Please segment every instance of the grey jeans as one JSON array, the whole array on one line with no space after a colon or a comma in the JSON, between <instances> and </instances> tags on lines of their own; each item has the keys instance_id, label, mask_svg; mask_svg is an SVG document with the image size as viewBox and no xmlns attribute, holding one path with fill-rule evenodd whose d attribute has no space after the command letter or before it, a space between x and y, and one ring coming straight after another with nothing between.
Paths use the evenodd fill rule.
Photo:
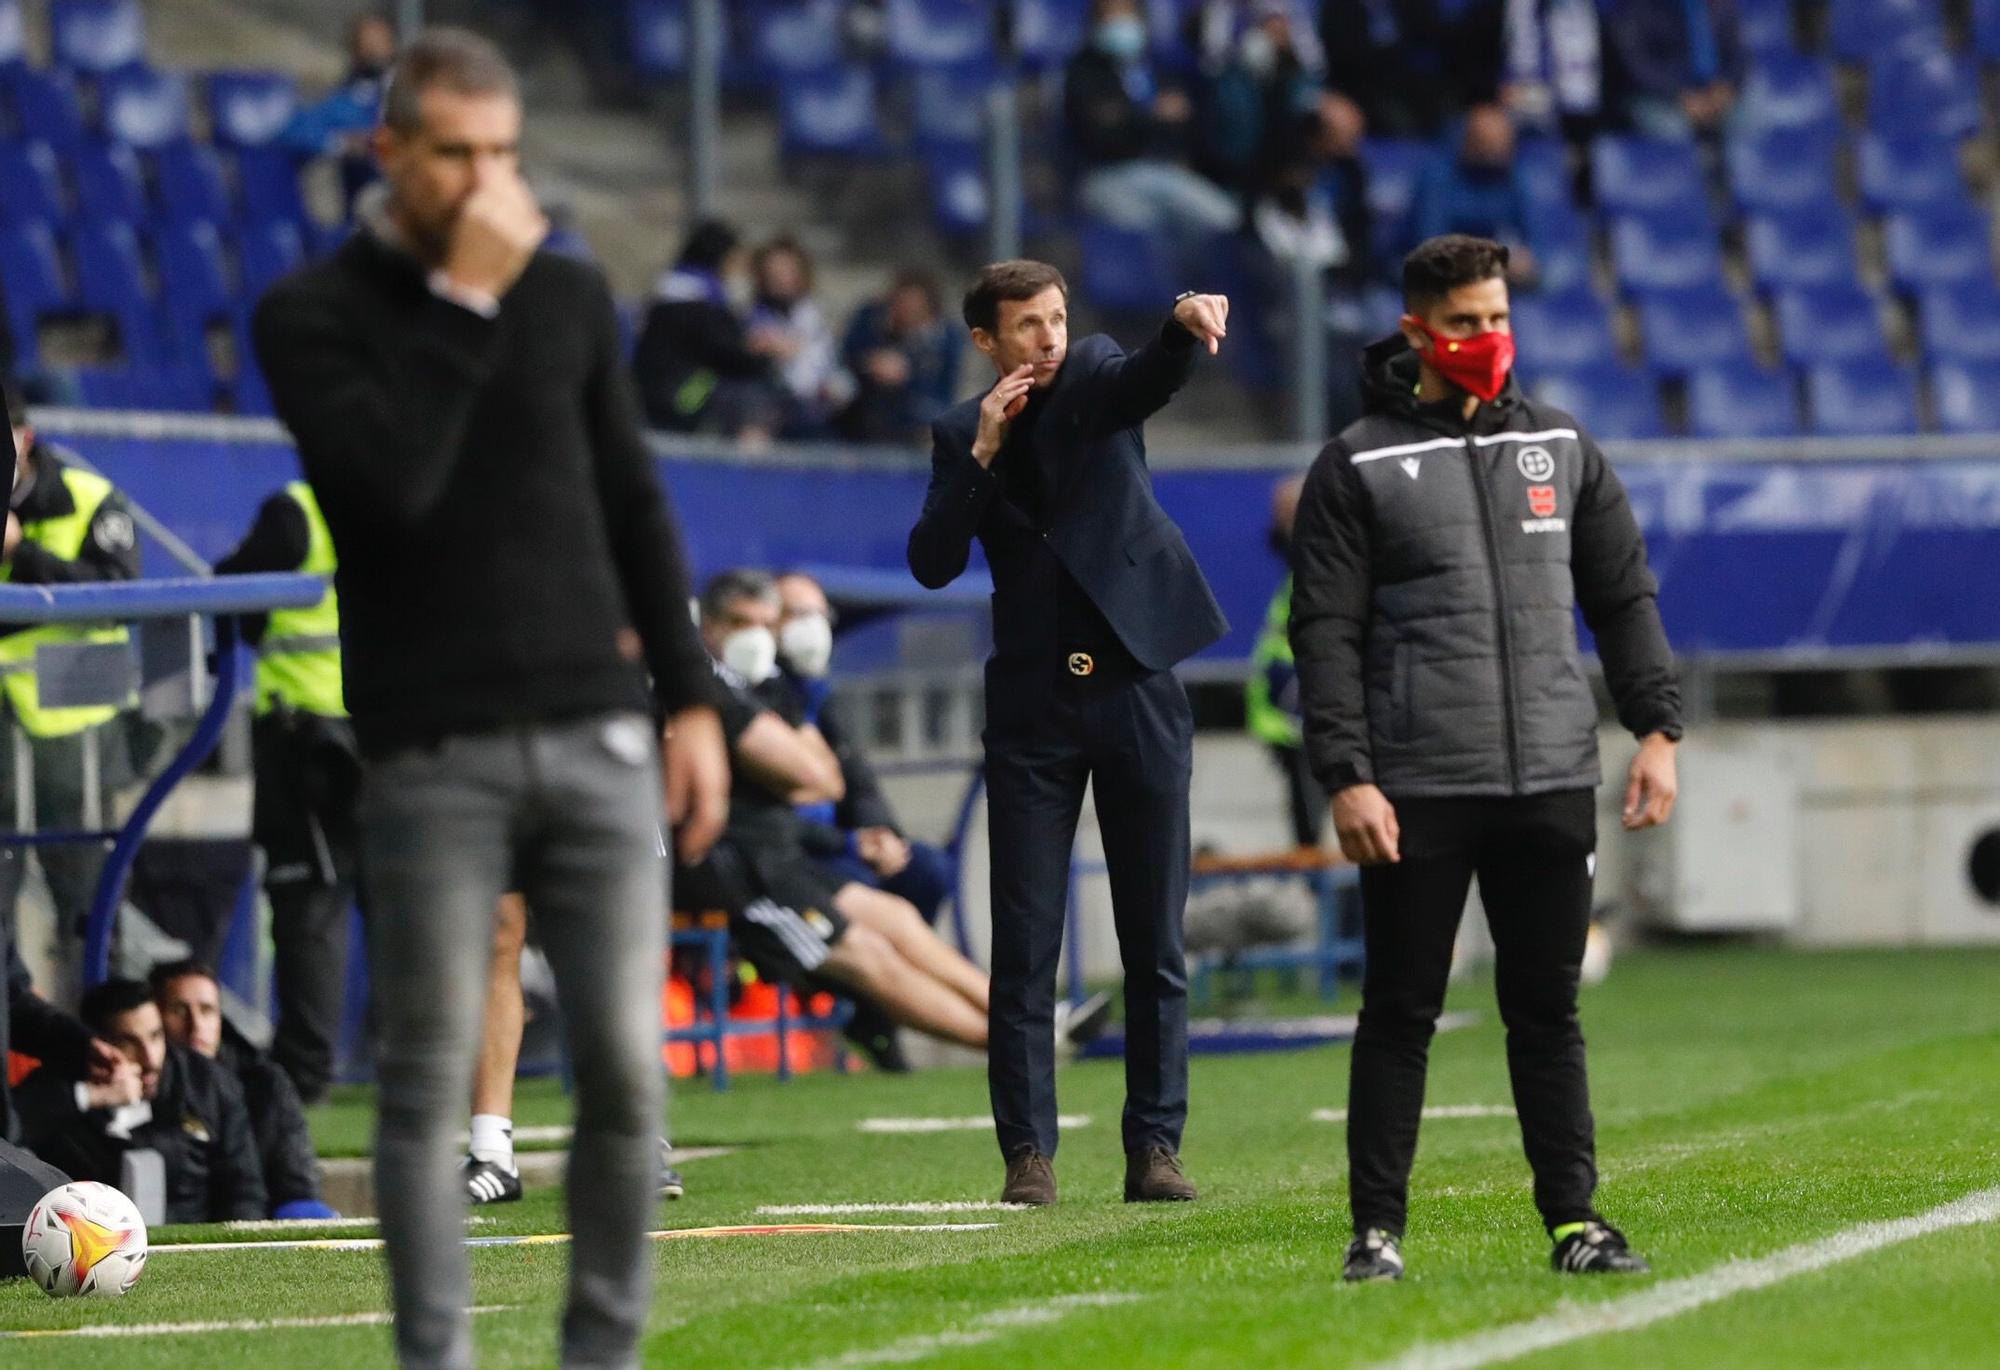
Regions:
<instances>
[{"instance_id":1,"label":"grey jeans","mask_svg":"<svg viewBox=\"0 0 2000 1370\"><path fill-rule=\"evenodd\" d=\"M380 1036L376 1184L394 1296L397 1352L404 1366L455 1369L471 1365L470 1286L458 1137L468 1107L498 898L512 888L525 894L556 979L578 1099L569 1175L588 1179L570 1187L571 1288L561 1331L564 1366L633 1366L649 1299L651 1264L646 1235L655 1207L663 1092L659 1020L668 872L658 844L662 797L655 731L640 715L618 715L448 738L435 747L405 750L366 764L361 805L363 871L369 898L369 964Z\"/></svg>"}]
</instances>

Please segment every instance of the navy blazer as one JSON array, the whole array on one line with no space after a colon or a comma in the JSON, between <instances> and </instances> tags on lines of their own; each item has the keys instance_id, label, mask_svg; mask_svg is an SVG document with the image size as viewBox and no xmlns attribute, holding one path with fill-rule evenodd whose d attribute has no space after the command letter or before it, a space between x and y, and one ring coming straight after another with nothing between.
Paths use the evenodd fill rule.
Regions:
<instances>
[{"instance_id":1,"label":"navy blazer","mask_svg":"<svg viewBox=\"0 0 2000 1370\"><path fill-rule=\"evenodd\" d=\"M1045 655L1059 650L1057 617L1038 544L1044 542L1104 616L1134 659L1148 671L1168 668L1218 640L1229 630L1227 622L1179 529L1157 503L1146 463L1142 424L1169 401L1188 378L1196 353L1194 336L1171 321L1153 339L1129 355L1103 334L1074 342L1031 430L1030 451L1042 468L1045 509L1040 525L1001 494L1001 480L972 457L983 393L947 410L933 422L933 472L922 512L908 540L908 562L918 582L940 589L966 569L973 537L980 538L996 585L993 603L995 653L1001 659Z\"/></svg>"}]
</instances>

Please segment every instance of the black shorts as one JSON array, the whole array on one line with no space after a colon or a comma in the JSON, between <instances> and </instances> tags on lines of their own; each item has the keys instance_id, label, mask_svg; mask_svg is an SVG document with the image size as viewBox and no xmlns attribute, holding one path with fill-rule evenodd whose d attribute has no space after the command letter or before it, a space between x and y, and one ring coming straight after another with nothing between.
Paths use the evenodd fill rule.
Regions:
<instances>
[{"instance_id":1,"label":"black shorts","mask_svg":"<svg viewBox=\"0 0 2000 1370\"><path fill-rule=\"evenodd\" d=\"M675 906L690 912L722 911L728 914L731 936L740 954L750 961L762 978L803 991L825 988L819 973L848 926L832 902L838 886L809 864L802 852L749 851L724 840L700 866L676 871Z\"/></svg>"}]
</instances>

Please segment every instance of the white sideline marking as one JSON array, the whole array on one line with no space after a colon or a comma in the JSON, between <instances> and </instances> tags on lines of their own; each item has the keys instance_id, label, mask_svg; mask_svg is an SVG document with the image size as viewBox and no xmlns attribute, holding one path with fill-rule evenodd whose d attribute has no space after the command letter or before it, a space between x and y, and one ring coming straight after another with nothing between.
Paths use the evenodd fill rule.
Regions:
<instances>
[{"instance_id":1,"label":"white sideline marking","mask_svg":"<svg viewBox=\"0 0 2000 1370\"><path fill-rule=\"evenodd\" d=\"M860 1132L882 1134L918 1134L957 1131L979 1131L992 1129L993 1121L990 1115L971 1117L897 1117L864 1119L857 1125ZM1089 1126L1092 1120L1090 1115L1059 1115L1058 1126L1064 1129L1074 1129Z\"/></svg>"},{"instance_id":2,"label":"white sideline marking","mask_svg":"<svg viewBox=\"0 0 2000 1370\"><path fill-rule=\"evenodd\" d=\"M1471 1104L1467 1105L1443 1105L1424 1108L1421 1116L1426 1119L1513 1117L1516 1111L1510 1106L1499 1105ZM1348 1109L1321 1108L1313 1111L1310 1116L1312 1121L1328 1123L1344 1123L1348 1117Z\"/></svg>"},{"instance_id":3,"label":"white sideline marking","mask_svg":"<svg viewBox=\"0 0 2000 1370\"><path fill-rule=\"evenodd\" d=\"M373 1230L379 1226L379 1218L363 1216L330 1218L233 1220L220 1224L227 1231L254 1232L294 1230ZM487 1225L498 1220L487 1216L469 1215L466 1220L469 1225Z\"/></svg>"},{"instance_id":4,"label":"white sideline marking","mask_svg":"<svg viewBox=\"0 0 2000 1370\"><path fill-rule=\"evenodd\" d=\"M96 1324L64 1329L37 1329L0 1332L0 1339L87 1338L117 1338L339 1327L390 1325L394 1320L388 1312L366 1312L339 1315L247 1320L221 1320L147 1324ZM513 1310L514 1305L474 1306L467 1312L476 1315Z\"/></svg>"},{"instance_id":5,"label":"white sideline marking","mask_svg":"<svg viewBox=\"0 0 2000 1370\"><path fill-rule=\"evenodd\" d=\"M1032 1205L987 1201L923 1202L869 1202L822 1204L768 1205L759 1206L755 1211L758 1216L836 1216L879 1213L924 1214L1018 1211L1029 1209Z\"/></svg>"},{"instance_id":6,"label":"white sideline marking","mask_svg":"<svg viewBox=\"0 0 2000 1370\"><path fill-rule=\"evenodd\" d=\"M1382 1365L1379 1370L1476 1370L1585 1338L1638 1328L1744 1292L1756 1290L1936 1232L2000 1219L2000 1186L1974 1192L1916 1216L1862 1224L1758 1258L1740 1258L1699 1274L1663 1283L1604 1303L1566 1305L1542 1317L1449 1342L1418 1348Z\"/></svg>"},{"instance_id":7,"label":"white sideline marking","mask_svg":"<svg viewBox=\"0 0 2000 1370\"><path fill-rule=\"evenodd\" d=\"M870 1232L926 1233L943 1232L978 1232L996 1229L998 1223L905 1224L836 1224L741 1225L660 1230L647 1233L649 1241ZM285 1240L201 1243L168 1243L151 1246L149 1258L168 1252L216 1253L221 1252L308 1250L355 1252L381 1250L385 1242L380 1237L334 1237ZM494 1248L569 1244L572 1238L568 1232L472 1237L463 1239L468 1248Z\"/></svg>"},{"instance_id":8,"label":"white sideline marking","mask_svg":"<svg viewBox=\"0 0 2000 1370\"><path fill-rule=\"evenodd\" d=\"M1088 1308L1119 1306L1139 1301L1137 1294L1108 1292L1059 1296L1031 1303L1013 1305L990 1311L971 1319L964 1327L937 1333L913 1335L880 1347L859 1349L811 1363L800 1370L860 1370L864 1367L909 1363L928 1359L943 1351L981 1346L1020 1328L1044 1326L1060 1321L1073 1311Z\"/></svg>"}]
</instances>

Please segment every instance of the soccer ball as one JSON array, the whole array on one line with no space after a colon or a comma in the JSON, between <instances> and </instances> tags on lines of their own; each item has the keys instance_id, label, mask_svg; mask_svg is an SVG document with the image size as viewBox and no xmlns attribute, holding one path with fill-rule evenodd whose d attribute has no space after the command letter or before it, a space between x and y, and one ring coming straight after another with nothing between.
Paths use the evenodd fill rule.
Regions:
<instances>
[{"instance_id":1,"label":"soccer ball","mask_svg":"<svg viewBox=\"0 0 2000 1370\"><path fill-rule=\"evenodd\" d=\"M99 1182L72 1182L49 1192L32 1208L22 1233L23 1254L28 1276L50 1297L118 1297L130 1291L142 1275L148 1252L147 1230L135 1204L120 1190Z\"/></svg>"}]
</instances>

